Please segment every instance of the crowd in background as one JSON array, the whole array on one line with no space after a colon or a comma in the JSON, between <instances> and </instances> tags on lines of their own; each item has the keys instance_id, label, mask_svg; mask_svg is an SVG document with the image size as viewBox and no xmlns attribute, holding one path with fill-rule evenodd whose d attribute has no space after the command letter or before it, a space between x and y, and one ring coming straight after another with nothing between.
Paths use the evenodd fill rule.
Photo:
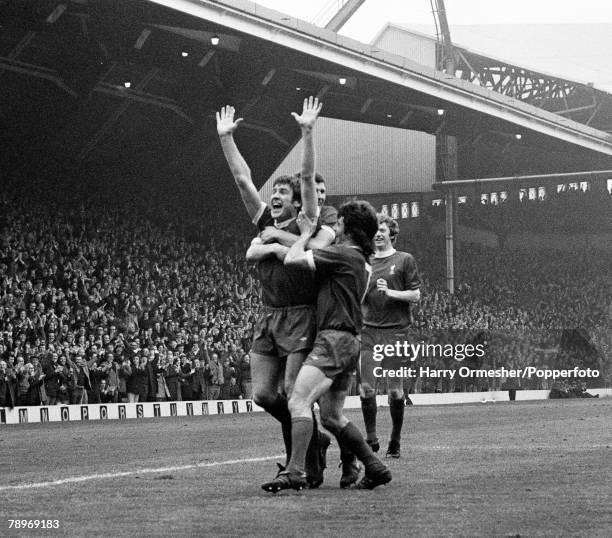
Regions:
<instances>
[{"instance_id":1,"label":"crowd in background","mask_svg":"<svg viewBox=\"0 0 612 538\"><path fill-rule=\"evenodd\" d=\"M244 260L244 242L236 241L235 226L230 230L220 222L181 215L180 221L158 210L155 214L142 210L135 201L109 202L99 197L87 203L70 197L35 199L3 192L0 213L0 405L118 401L236 398L250 398L249 351L253 322L260 307L259 292L253 278L252 269Z\"/></svg>"},{"instance_id":2,"label":"crowd in background","mask_svg":"<svg viewBox=\"0 0 612 538\"><path fill-rule=\"evenodd\" d=\"M254 321L261 307L259 286L252 267L243 256L255 228L228 222L227 214L178 211L164 206L155 207L130 197L119 199L113 194L80 196L75 193L38 196L7 188L0 199L0 406L44 404L251 398L249 351ZM609 376L612 283L609 278L612 255L577 248L572 252L517 250L462 246L456 258L457 291L453 296L445 291L443 241L421 236L414 252L422 274L422 300L414 312L415 338L444 343L487 341L487 355L473 367L521 367L532 365L555 367L552 362L571 364L581 352L587 362ZM500 389L507 380L488 380L451 386L421 379L417 391ZM566 328L587 329L582 352L560 344ZM432 360L430 366L458 367L462 364L452 358ZM519 388L548 388L540 379L524 380ZM611 382L608 378L598 381L597 387Z\"/></svg>"},{"instance_id":3,"label":"crowd in background","mask_svg":"<svg viewBox=\"0 0 612 538\"><path fill-rule=\"evenodd\" d=\"M556 186L549 186L545 195L535 190L533 198L529 198L528 188L519 195L514 191L503 200L498 196L496 201L468 198L466 202L457 206L459 223L468 226L492 231L502 237L510 233L546 233L577 234L599 233L612 230L612 189L595 189L592 185L586 190L582 190L579 183L564 186L560 192L549 192ZM438 220L444 220L444 205L428 208L428 215Z\"/></svg>"}]
</instances>

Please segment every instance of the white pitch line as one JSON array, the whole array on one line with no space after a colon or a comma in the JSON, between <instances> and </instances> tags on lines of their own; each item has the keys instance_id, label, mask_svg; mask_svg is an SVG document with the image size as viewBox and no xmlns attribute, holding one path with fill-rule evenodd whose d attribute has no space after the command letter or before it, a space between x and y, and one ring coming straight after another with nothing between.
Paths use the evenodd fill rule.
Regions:
<instances>
[{"instance_id":1,"label":"white pitch line","mask_svg":"<svg viewBox=\"0 0 612 538\"><path fill-rule=\"evenodd\" d=\"M187 465L156 468L148 468L131 471L107 473L70 477L53 481L40 482L12 485L0 486L0 491L29 489L49 487L73 483L83 482L92 480L113 478L144 474L149 474L167 472L172 472L191 469L212 467L237 464L260 462L283 458L285 456L279 455L266 457L229 460L219 462L199 463Z\"/></svg>"},{"instance_id":2,"label":"white pitch line","mask_svg":"<svg viewBox=\"0 0 612 538\"><path fill-rule=\"evenodd\" d=\"M267 461L284 458L283 454L265 457L230 460L218 462L200 463L178 466L155 468L147 468L139 470L68 477L60 480L0 486L0 491L32 489L56 486L93 480L113 478L144 474L150 474L220 466ZM464 450L525 450L550 449L565 450L569 449L576 450L608 448L612 445L596 444L579 446L545 445L523 445L519 446L505 445L479 445L457 446L429 445L412 445L411 450L447 450L451 451Z\"/></svg>"}]
</instances>

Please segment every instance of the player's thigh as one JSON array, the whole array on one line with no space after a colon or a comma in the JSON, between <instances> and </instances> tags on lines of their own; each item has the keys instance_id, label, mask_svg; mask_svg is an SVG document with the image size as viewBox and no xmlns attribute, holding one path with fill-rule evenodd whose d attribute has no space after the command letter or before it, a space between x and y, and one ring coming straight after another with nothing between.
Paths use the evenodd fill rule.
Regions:
<instances>
[{"instance_id":1,"label":"player's thigh","mask_svg":"<svg viewBox=\"0 0 612 538\"><path fill-rule=\"evenodd\" d=\"M299 372L307 356L306 350L289 354L285 362L284 377L284 388L288 398L291 396Z\"/></svg>"},{"instance_id":2,"label":"player's thigh","mask_svg":"<svg viewBox=\"0 0 612 538\"><path fill-rule=\"evenodd\" d=\"M334 380L329 378L320 370L317 367L309 365L303 365L297 376L293 391L289 403L289 407L293 418L301 416L307 417L311 417L311 407L319 398L329 390Z\"/></svg>"},{"instance_id":3,"label":"player's thigh","mask_svg":"<svg viewBox=\"0 0 612 538\"><path fill-rule=\"evenodd\" d=\"M251 376L254 394L259 395L266 394L275 395L278 390L279 381L282 370L282 365L281 360L277 357L255 353L251 353Z\"/></svg>"},{"instance_id":4,"label":"player's thigh","mask_svg":"<svg viewBox=\"0 0 612 538\"><path fill-rule=\"evenodd\" d=\"M362 396L364 396L364 391L372 391L376 385L376 378L374 374L375 368L380 366L380 361L374 360L374 354L373 347L375 343L373 331L365 329L362 335L362 339L360 351L359 374L359 380Z\"/></svg>"}]
</instances>

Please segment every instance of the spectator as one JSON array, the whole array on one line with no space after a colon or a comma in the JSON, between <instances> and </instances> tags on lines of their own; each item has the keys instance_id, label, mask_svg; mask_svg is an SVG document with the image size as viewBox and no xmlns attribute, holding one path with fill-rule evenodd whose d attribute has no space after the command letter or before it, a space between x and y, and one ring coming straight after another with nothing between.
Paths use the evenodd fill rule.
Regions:
<instances>
[{"instance_id":1,"label":"spectator","mask_svg":"<svg viewBox=\"0 0 612 538\"><path fill-rule=\"evenodd\" d=\"M100 395L100 399L101 403L110 403L114 401L114 392L108 384L108 381L105 379L101 379L99 389Z\"/></svg>"},{"instance_id":2,"label":"spectator","mask_svg":"<svg viewBox=\"0 0 612 538\"><path fill-rule=\"evenodd\" d=\"M118 400L122 402L128 402L128 381L132 375L132 366L130 361L127 356L123 356L121 360L121 365L118 371Z\"/></svg>"},{"instance_id":3,"label":"spectator","mask_svg":"<svg viewBox=\"0 0 612 538\"><path fill-rule=\"evenodd\" d=\"M146 356L136 354L131 361L131 374L127 379L127 387L128 401L131 403L142 401L147 401L149 386L149 374L147 366L148 362Z\"/></svg>"},{"instance_id":4,"label":"spectator","mask_svg":"<svg viewBox=\"0 0 612 538\"><path fill-rule=\"evenodd\" d=\"M167 367L166 357L157 352L156 353L153 363L154 374L156 378L156 384L155 401L159 402L162 401L166 401L172 397L167 384L165 374Z\"/></svg>"},{"instance_id":5,"label":"spectator","mask_svg":"<svg viewBox=\"0 0 612 538\"><path fill-rule=\"evenodd\" d=\"M66 378L63 366L59 362L59 354L56 352L52 352L50 358L43 367L43 371L45 374L44 386L47 397L47 405L55 405L60 402L60 389L66 382Z\"/></svg>"},{"instance_id":6,"label":"spectator","mask_svg":"<svg viewBox=\"0 0 612 538\"><path fill-rule=\"evenodd\" d=\"M73 379L74 387L72 401L73 404L88 404L88 395L91 391L92 388L89 369L82 355L77 355L75 367L73 369Z\"/></svg>"},{"instance_id":7,"label":"spectator","mask_svg":"<svg viewBox=\"0 0 612 538\"><path fill-rule=\"evenodd\" d=\"M17 378L14 372L8 369L6 361L0 359L0 407L7 407L11 408L15 406L16 402L16 392Z\"/></svg>"},{"instance_id":8,"label":"spectator","mask_svg":"<svg viewBox=\"0 0 612 538\"><path fill-rule=\"evenodd\" d=\"M36 373L34 365L28 363L21 368L17 375L18 392L17 401L17 406L23 406L40 405L42 401L41 389L44 381L45 375Z\"/></svg>"},{"instance_id":9,"label":"spectator","mask_svg":"<svg viewBox=\"0 0 612 538\"><path fill-rule=\"evenodd\" d=\"M205 367L198 358L195 358L193 362L194 373L192 379L192 399L197 400L208 399L208 393Z\"/></svg>"},{"instance_id":10,"label":"spectator","mask_svg":"<svg viewBox=\"0 0 612 538\"><path fill-rule=\"evenodd\" d=\"M193 391L192 387L195 370L187 357L183 352L180 356L181 368L180 380L181 392L181 397L183 401L193 400Z\"/></svg>"},{"instance_id":11,"label":"spectator","mask_svg":"<svg viewBox=\"0 0 612 538\"><path fill-rule=\"evenodd\" d=\"M209 380L209 399L214 400L219 399L222 385L224 380L223 367L219 359L219 355L215 352L213 352L210 357L210 361L208 362Z\"/></svg>"},{"instance_id":12,"label":"spectator","mask_svg":"<svg viewBox=\"0 0 612 538\"><path fill-rule=\"evenodd\" d=\"M252 384L251 377L250 360L250 356L248 353L244 353L238 364L238 373L240 381L240 387L245 399L252 399Z\"/></svg>"},{"instance_id":13,"label":"spectator","mask_svg":"<svg viewBox=\"0 0 612 538\"><path fill-rule=\"evenodd\" d=\"M180 381L181 371L180 358L173 358L169 363L166 370L165 377L166 384L170 395L170 399L176 401L182 401L182 395Z\"/></svg>"},{"instance_id":14,"label":"spectator","mask_svg":"<svg viewBox=\"0 0 612 538\"><path fill-rule=\"evenodd\" d=\"M237 382L237 378L233 376L230 376L228 385L224 385L224 389L221 395L221 399L228 400L242 399L243 395Z\"/></svg>"}]
</instances>

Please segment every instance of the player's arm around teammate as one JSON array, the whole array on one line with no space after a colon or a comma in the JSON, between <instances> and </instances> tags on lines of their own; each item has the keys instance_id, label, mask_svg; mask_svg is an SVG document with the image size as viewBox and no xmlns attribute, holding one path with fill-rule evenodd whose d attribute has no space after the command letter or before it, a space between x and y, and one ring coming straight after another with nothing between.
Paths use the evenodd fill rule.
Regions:
<instances>
[{"instance_id":1,"label":"player's arm around teammate","mask_svg":"<svg viewBox=\"0 0 612 538\"><path fill-rule=\"evenodd\" d=\"M318 224L320 225L320 230L308 241L308 249L318 249L326 247L334 241L335 237L335 227L337 223L337 212L335 208L329 205L325 205L327 192L325 180L320 174L315 172L315 185L317 201ZM297 239L298 235L290 233L284 230L273 227L267 227L261 232L260 237L263 243L268 243L275 242L290 248Z\"/></svg>"},{"instance_id":2,"label":"player's arm around teammate","mask_svg":"<svg viewBox=\"0 0 612 538\"><path fill-rule=\"evenodd\" d=\"M288 247L277 243L264 244L259 236L256 236L251 242L245 256L248 262L256 262L271 256L276 256L279 261L283 261L289 249Z\"/></svg>"}]
</instances>

